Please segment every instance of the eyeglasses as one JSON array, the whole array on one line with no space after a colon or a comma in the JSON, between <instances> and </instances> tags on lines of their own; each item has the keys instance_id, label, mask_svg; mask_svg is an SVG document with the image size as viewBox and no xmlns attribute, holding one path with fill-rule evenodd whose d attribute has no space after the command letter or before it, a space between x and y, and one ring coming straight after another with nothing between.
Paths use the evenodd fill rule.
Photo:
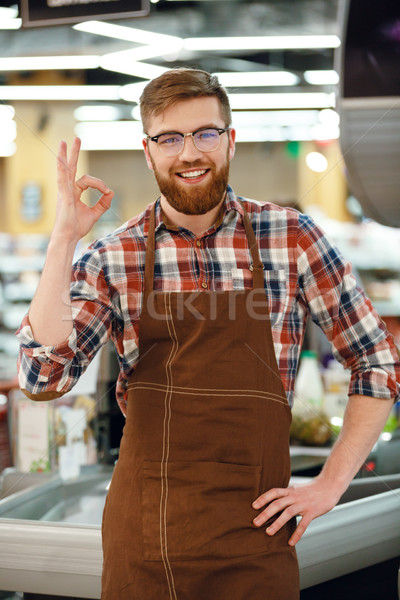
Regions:
<instances>
[{"instance_id":1,"label":"eyeglasses","mask_svg":"<svg viewBox=\"0 0 400 600\"><path fill-rule=\"evenodd\" d=\"M202 152L210 152L218 149L220 142L220 136L231 129L228 127L223 129L219 128L203 128L191 133L168 132L154 136L147 136L147 139L157 143L158 147L163 154L170 157L178 155L183 149L186 136L191 136L196 147L196 148Z\"/></svg>"}]
</instances>

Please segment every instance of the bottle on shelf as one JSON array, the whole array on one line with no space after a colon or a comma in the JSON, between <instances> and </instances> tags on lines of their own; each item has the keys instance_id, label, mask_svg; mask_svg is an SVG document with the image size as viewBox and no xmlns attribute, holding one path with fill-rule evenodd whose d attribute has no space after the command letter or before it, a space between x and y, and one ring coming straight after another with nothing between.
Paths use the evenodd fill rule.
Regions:
<instances>
[{"instance_id":1,"label":"bottle on shelf","mask_svg":"<svg viewBox=\"0 0 400 600\"><path fill-rule=\"evenodd\" d=\"M292 414L291 438L291 442L304 445L318 446L322 446L328 443L332 436L332 432L329 420L323 411L324 397L324 387L317 352L310 350L301 352L300 364L295 384L295 397Z\"/></svg>"},{"instance_id":2,"label":"bottle on shelf","mask_svg":"<svg viewBox=\"0 0 400 600\"><path fill-rule=\"evenodd\" d=\"M321 410L323 406L324 396L324 389L322 377L319 364L317 352L310 350L306 350L301 352L300 360L300 364L297 375L295 385L295 404L306 405L304 408L313 408L317 410ZM301 406L297 407L301 410Z\"/></svg>"}]
</instances>

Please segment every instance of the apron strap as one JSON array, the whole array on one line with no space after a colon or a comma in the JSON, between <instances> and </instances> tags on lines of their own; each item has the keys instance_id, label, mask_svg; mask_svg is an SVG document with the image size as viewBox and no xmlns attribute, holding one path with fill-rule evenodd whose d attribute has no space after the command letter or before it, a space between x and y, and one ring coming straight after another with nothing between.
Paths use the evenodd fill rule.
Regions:
<instances>
[{"instance_id":1,"label":"apron strap","mask_svg":"<svg viewBox=\"0 0 400 600\"><path fill-rule=\"evenodd\" d=\"M154 280L155 247L155 216L156 202L154 202L151 210L148 231L145 256L145 276L144 289L145 293L149 293L153 290Z\"/></svg>"},{"instance_id":2,"label":"apron strap","mask_svg":"<svg viewBox=\"0 0 400 600\"><path fill-rule=\"evenodd\" d=\"M264 288L264 277L263 272L264 266L261 260L258 246L252 225L247 212L241 200L239 201L243 209L243 222L252 259L252 265L250 266L253 276L253 289ZM153 290L154 280L155 248L155 219L156 201L151 208L146 248L145 261L145 293L149 293Z\"/></svg>"},{"instance_id":3,"label":"apron strap","mask_svg":"<svg viewBox=\"0 0 400 600\"><path fill-rule=\"evenodd\" d=\"M246 233L247 239L253 262L250 269L253 273L253 289L264 289L264 273L263 275L264 266L260 258L260 254L254 231L247 212L242 201L238 199L243 209L243 221Z\"/></svg>"}]
</instances>

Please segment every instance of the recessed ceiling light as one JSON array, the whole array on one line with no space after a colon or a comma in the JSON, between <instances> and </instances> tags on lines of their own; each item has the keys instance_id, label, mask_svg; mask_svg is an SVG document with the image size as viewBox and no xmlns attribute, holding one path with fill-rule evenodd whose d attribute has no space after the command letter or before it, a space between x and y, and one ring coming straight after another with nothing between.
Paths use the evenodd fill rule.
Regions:
<instances>
[{"instance_id":1,"label":"recessed ceiling light","mask_svg":"<svg viewBox=\"0 0 400 600\"><path fill-rule=\"evenodd\" d=\"M325 171L328 166L328 162L325 156L318 152L310 152L306 157L306 163L309 168L313 171L320 173Z\"/></svg>"}]
</instances>

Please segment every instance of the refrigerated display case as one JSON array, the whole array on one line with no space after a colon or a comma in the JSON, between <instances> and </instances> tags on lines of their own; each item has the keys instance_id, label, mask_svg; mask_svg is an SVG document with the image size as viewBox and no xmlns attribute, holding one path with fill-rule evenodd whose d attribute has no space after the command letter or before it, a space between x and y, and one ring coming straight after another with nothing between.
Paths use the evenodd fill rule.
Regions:
<instances>
[{"instance_id":1,"label":"refrigerated display case","mask_svg":"<svg viewBox=\"0 0 400 600\"><path fill-rule=\"evenodd\" d=\"M48 595L54 600L61 596L67 597L96 599L100 597L102 558L100 525L103 507L112 473L112 467L93 465L83 470L80 478L74 481L64 481L55 475L44 475L42 482L39 474L28 476L25 482L29 486L24 489L24 475L10 470L3 478L3 488L8 495L0 500L0 589ZM395 474L354 480L338 506L329 513L312 522L302 539L297 546L302 590L381 562L400 557L400 475ZM315 449L311 454L313 464L318 459L318 453ZM307 464L307 453L303 447L301 456ZM293 482L306 481L306 478L294 477ZM322 452L320 457L322 462L326 454Z\"/></svg>"}]
</instances>

